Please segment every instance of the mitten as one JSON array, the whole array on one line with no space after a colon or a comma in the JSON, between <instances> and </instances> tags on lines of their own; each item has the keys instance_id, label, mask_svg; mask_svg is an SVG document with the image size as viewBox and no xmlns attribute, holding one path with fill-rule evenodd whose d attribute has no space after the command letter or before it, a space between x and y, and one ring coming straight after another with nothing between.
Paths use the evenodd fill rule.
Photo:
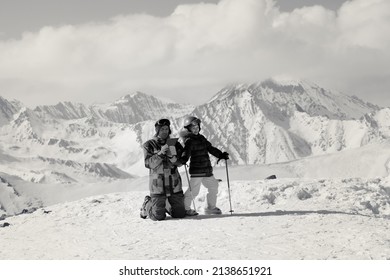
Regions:
<instances>
[{"instance_id":1,"label":"mitten","mask_svg":"<svg viewBox=\"0 0 390 280\"><path fill-rule=\"evenodd\" d=\"M223 152L220 158L221 159L228 160L229 158L229 153L225 152Z\"/></svg>"}]
</instances>

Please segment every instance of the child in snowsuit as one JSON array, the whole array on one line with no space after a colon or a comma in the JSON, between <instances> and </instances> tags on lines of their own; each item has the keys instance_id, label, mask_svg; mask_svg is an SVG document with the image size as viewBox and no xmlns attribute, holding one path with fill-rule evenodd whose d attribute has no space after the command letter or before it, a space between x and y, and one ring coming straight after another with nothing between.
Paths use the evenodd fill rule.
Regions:
<instances>
[{"instance_id":1,"label":"child in snowsuit","mask_svg":"<svg viewBox=\"0 0 390 280\"><path fill-rule=\"evenodd\" d=\"M147 217L153 220L165 220L167 211L173 218L183 218L185 215L184 198L181 178L177 168L181 163L177 160L181 155L183 149L179 142L173 142L173 145L168 146L169 136L171 134L170 121L166 119L160 119L155 124L155 129L156 133L154 137L143 144L145 167L149 169L149 184L150 196L146 196L142 206L140 216L145 219ZM170 206L166 207L166 200L168 199Z\"/></svg>"},{"instance_id":2,"label":"child in snowsuit","mask_svg":"<svg viewBox=\"0 0 390 280\"><path fill-rule=\"evenodd\" d=\"M209 153L218 158L219 159L229 159L229 155L227 152L223 152L213 146L203 135L199 134L201 121L197 117L189 116L184 121L184 127L180 132L180 136L182 137L184 144L184 149L181 160L183 164L190 158L189 172L191 177L189 184L190 185L184 195L184 203L186 211L186 215L190 216L197 215L196 209L191 209L191 200L199 194L201 183L208 189L207 200L207 206L204 210L205 214L222 214L221 210L216 206L218 190L218 182L213 175L213 169L209 157Z\"/></svg>"}]
</instances>

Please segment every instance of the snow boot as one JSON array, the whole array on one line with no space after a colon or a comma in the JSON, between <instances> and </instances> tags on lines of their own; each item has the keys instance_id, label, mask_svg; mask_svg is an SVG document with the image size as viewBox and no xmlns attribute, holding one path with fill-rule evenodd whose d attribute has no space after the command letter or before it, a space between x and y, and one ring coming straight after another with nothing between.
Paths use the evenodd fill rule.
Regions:
<instances>
[{"instance_id":1,"label":"snow boot","mask_svg":"<svg viewBox=\"0 0 390 280\"><path fill-rule=\"evenodd\" d=\"M215 207L211 209L210 208L206 208L204 209L204 213L208 215L218 215L222 214L222 211L217 207Z\"/></svg>"},{"instance_id":2,"label":"snow boot","mask_svg":"<svg viewBox=\"0 0 390 280\"><path fill-rule=\"evenodd\" d=\"M190 209L188 210L186 210L185 213L186 216L194 216L198 215L198 212L194 211L196 210Z\"/></svg>"},{"instance_id":3,"label":"snow boot","mask_svg":"<svg viewBox=\"0 0 390 280\"><path fill-rule=\"evenodd\" d=\"M146 207L147 203L151 200L151 198L148 194L147 197L146 195L143 203L140 209L140 216L142 219L146 219L148 215Z\"/></svg>"}]
</instances>

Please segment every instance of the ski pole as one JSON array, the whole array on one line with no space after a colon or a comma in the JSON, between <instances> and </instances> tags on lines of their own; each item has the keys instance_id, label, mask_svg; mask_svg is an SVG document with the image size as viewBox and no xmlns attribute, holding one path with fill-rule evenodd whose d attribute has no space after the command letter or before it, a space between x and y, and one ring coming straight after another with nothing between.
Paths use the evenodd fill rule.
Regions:
<instances>
[{"instance_id":1,"label":"ski pole","mask_svg":"<svg viewBox=\"0 0 390 280\"><path fill-rule=\"evenodd\" d=\"M231 216L233 212L232 208L231 199L230 186L229 177L228 170L228 166L227 159L225 159L226 172L227 176L228 189L229 199L230 207L230 211L229 211L231 214Z\"/></svg>"},{"instance_id":2,"label":"ski pole","mask_svg":"<svg viewBox=\"0 0 390 280\"><path fill-rule=\"evenodd\" d=\"M184 164L186 175L188 183L188 185L190 192L193 204L194 209L196 212L196 207L194 199L192 192L190 181L187 169L187 164Z\"/></svg>"}]
</instances>

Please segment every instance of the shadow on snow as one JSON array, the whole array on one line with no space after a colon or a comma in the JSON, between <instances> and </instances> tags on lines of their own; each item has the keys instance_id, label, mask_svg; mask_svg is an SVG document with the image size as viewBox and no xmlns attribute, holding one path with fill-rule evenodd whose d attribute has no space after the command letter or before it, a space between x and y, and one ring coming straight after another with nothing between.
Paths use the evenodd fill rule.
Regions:
<instances>
[{"instance_id":1,"label":"shadow on snow","mask_svg":"<svg viewBox=\"0 0 390 280\"><path fill-rule=\"evenodd\" d=\"M284 211L280 210L278 211L268 212L246 213L235 213L231 214L213 215L208 215L188 216L184 218L187 219L192 219L196 220L211 219L223 218L234 217L262 217L275 216L296 215L308 215L312 214L329 215L333 215L337 214L342 215L348 215L357 216L372 217L372 216L356 213L351 213L339 211L320 210L294 211Z\"/></svg>"}]
</instances>

